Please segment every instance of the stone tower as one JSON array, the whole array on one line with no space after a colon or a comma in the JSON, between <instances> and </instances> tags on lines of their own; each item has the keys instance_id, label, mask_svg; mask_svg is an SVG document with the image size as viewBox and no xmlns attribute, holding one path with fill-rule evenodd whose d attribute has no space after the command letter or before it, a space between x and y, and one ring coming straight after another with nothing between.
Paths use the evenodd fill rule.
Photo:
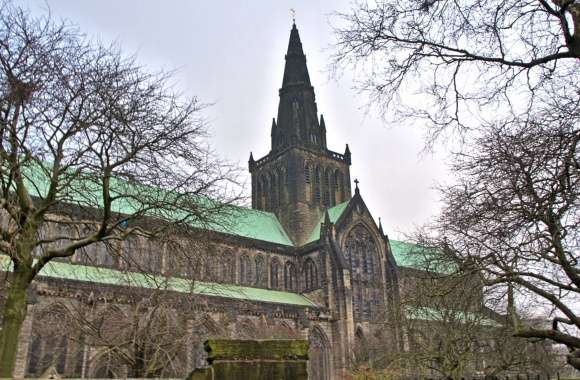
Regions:
<instances>
[{"instance_id":1,"label":"stone tower","mask_svg":"<svg viewBox=\"0 0 580 380\"><path fill-rule=\"evenodd\" d=\"M299 34L295 24L292 24L282 84L279 93L278 118L272 120L271 133L271 151L265 156L255 161L251 153L248 166L252 176L252 208L259 209L275 213L295 244L300 245L307 240L314 227L321 219L326 209L350 199L351 195L349 167L351 163L350 151L347 144L344 154L340 154L327 149L326 138L326 127L323 115L318 118L314 89L311 84Z\"/></svg>"}]
</instances>

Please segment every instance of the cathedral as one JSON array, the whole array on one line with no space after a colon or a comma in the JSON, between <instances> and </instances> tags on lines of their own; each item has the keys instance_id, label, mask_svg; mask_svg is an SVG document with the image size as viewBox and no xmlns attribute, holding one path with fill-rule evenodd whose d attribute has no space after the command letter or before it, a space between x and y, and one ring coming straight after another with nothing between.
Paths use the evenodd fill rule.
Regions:
<instances>
[{"instance_id":1,"label":"cathedral","mask_svg":"<svg viewBox=\"0 0 580 380\"><path fill-rule=\"evenodd\" d=\"M277 117L271 121L271 151L261 159L250 156L248 164L251 175L252 207L241 209L229 228L215 228L211 236L207 265L202 271L202 279L188 288L186 282L190 271L185 267L166 292L177 300L173 316L163 319L158 331L164 331L163 351L147 349L150 359L164 351L170 363L149 372L157 377L182 377L197 366L204 366L202 342L209 337L230 338L301 338L310 340L309 378L317 380L337 378L356 362L366 360L369 347L374 341L386 352L404 350L403 333L396 322L404 278L413 274L413 260L408 256L409 245L390 240L373 218L355 181L353 187L349 170L352 158L348 145L338 153L327 146L325 119L317 108L314 88L310 80L306 59L297 27L293 23L287 49ZM144 259L151 275L135 274L129 282L122 279L132 271L109 257L106 250L97 244L91 252L48 264L35 280L20 341L15 376L33 378L54 370L59 376L76 378L135 377L127 350L112 349L112 342L124 337L135 309L141 315L153 312L150 304L134 308L151 290L157 274L170 273L173 252L153 242L140 241L149 256ZM75 331L72 321L81 309L89 311L93 331ZM168 347L176 342L182 342L177 351ZM125 249L130 251L134 245L126 244ZM88 255L97 258L88 262Z\"/></svg>"}]
</instances>

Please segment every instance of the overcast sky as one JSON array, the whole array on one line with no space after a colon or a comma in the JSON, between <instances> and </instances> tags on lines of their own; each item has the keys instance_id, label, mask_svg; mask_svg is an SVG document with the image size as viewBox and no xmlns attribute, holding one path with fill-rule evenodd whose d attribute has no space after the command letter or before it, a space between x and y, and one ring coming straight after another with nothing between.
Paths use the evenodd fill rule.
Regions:
<instances>
[{"instance_id":1,"label":"overcast sky","mask_svg":"<svg viewBox=\"0 0 580 380\"><path fill-rule=\"evenodd\" d=\"M438 209L437 194L433 187L447 176L442 158L420 154L423 144L421 126L388 126L365 107L368 99L354 91L351 73L346 72L339 79L331 78L327 70L333 37L331 25L333 11L348 11L351 2L342 0L322 1L240 1L82 0L24 0L15 1L39 16L49 10L54 18L68 20L77 25L89 37L104 43L117 42L126 55L136 55L139 62L149 70L176 69L175 80L177 88L186 96L196 96L203 102L214 104L206 110L213 147L223 157L238 164L246 170L250 150L257 160L269 152L271 119L277 115L278 90L281 85L286 51L291 25L290 7L296 10L296 22L307 58L311 81L315 89L318 109L325 117L329 149L342 153L347 142L352 153L351 179L359 178L362 196L376 220L381 216L385 232L394 238L401 238L415 226L426 222ZM248 171L246 192L250 192Z\"/></svg>"}]
</instances>

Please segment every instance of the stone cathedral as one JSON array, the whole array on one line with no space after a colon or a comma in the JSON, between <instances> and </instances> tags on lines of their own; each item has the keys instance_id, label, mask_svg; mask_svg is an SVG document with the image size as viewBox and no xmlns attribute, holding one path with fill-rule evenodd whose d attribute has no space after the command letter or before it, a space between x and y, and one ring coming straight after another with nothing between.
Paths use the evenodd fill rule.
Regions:
<instances>
[{"instance_id":1,"label":"stone cathedral","mask_svg":"<svg viewBox=\"0 0 580 380\"><path fill-rule=\"evenodd\" d=\"M149 304L139 304L152 290L148 279L172 270L172 251L152 241L126 243L129 251L138 244L141 248L139 258L152 274L130 281L121 280L131 269L107 255L107 248L97 244L84 254L48 265L35 281L18 353L16 377L35 377L52 371L63 377L87 378L134 377L129 350L142 349L142 357L155 358L164 354L170 363L146 373L160 377L182 377L195 367L204 365L202 343L206 338L304 338L310 341L309 375L313 379L334 379L357 362L365 360L370 345L375 342L386 351L403 349L402 332L396 321L401 283L414 272L405 243L390 241L371 215L357 185L352 190L350 177L351 153L348 146L339 153L327 147L325 119L318 111L298 28L292 24L279 99L278 113L271 126L271 151L262 158L249 157L252 192L252 207L241 210L232 228L212 231L209 258L200 280L189 290L176 286L166 292L179 300L173 314L156 319L162 342L154 348L138 343L144 341L136 326L129 348L118 349L131 328L130 318L154 312ZM90 311L86 317L94 331L76 331L72 321L81 309ZM181 267L176 276L185 282L191 274L191 268ZM181 342L178 351L170 347L177 342ZM145 333L148 338L156 332Z\"/></svg>"}]
</instances>

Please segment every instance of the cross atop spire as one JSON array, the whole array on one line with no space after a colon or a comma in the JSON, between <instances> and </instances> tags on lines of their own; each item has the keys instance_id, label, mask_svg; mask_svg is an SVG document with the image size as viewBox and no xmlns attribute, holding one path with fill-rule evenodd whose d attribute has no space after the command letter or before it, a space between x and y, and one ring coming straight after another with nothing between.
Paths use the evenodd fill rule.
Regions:
<instances>
[{"instance_id":1,"label":"cross atop spire","mask_svg":"<svg viewBox=\"0 0 580 380\"><path fill-rule=\"evenodd\" d=\"M295 20L296 12L294 8L290 8L290 13L292 17L293 24L295 25Z\"/></svg>"}]
</instances>

